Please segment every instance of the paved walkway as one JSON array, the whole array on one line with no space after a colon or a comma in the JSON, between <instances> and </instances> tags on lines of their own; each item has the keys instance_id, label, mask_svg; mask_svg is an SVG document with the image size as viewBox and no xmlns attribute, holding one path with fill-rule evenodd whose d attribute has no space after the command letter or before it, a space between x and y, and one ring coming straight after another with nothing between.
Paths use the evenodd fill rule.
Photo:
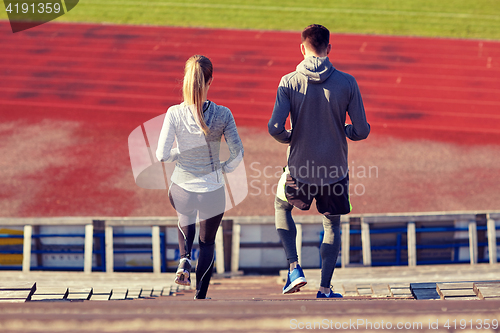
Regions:
<instances>
[{"instance_id":1,"label":"paved walkway","mask_svg":"<svg viewBox=\"0 0 500 333\"><path fill-rule=\"evenodd\" d=\"M500 280L500 265L478 264L480 265L459 264L461 265L440 265L418 266L411 268L406 266L380 267L354 267L342 269L336 269L332 280L332 284L335 290L339 292L343 292L343 286L378 284L404 284L433 282L437 283L446 282L482 282ZM320 279L320 270L306 270L305 274L308 281L307 289L313 289L318 288ZM286 271L281 271L281 277L286 276Z\"/></svg>"},{"instance_id":2,"label":"paved walkway","mask_svg":"<svg viewBox=\"0 0 500 333\"><path fill-rule=\"evenodd\" d=\"M242 276L230 278L214 277L209 290L210 300L193 301L193 290L173 285L173 273L157 275L146 273L116 273L112 274L96 273L91 274L58 272L33 272L25 275L20 272L0 272L0 294L8 292L3 288L24 288L36 282L36 290L32 296L40 301L18 303L0 302L0 332L143 332L177 331L192 332L282 332L303 329L350 329L359 331L402 328L408 331L445 331L456 326L456 330L479 330L479 325L491 327L486 332L497 332L500 318L500 298L492 297L480 301L477 294L467 299L443 287L450 286L462 293L475 289L464 287L478 285L487 293L499 290L500 265L455 265L450 266L392 267L367 267L336 269L334 279L335 288L357 288L358 295L349 295L339 300L315 300L315 293L320 270L305 270L309 285L299 293L288 295L281 295L282 282L279 276ZM410 296L392 295L381 296L379 287L383 286L419 286ZM414 300L414 292L428 294L430 284L445 300ZM111 289L124 300L108 301L85 301L84 299L102 296ZM91 287L95 293L89 294Z\"/></svg>"}]
</instances>

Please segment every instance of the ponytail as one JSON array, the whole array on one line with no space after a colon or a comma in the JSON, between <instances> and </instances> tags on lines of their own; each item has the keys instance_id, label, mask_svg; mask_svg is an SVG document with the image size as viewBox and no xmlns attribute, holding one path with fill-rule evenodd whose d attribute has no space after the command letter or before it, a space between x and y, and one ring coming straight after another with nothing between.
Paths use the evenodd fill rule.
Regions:
<instances>
[{"instance_id":1,"label":"ponytail","mask_svg":"<svg viewBox=\"0 0 500 333\"><path fill-rule=\"evenodd\" d=\"M203 113L203 102L204 104L203 95L207 84L212 77L213 67L211 61L206 57L199 55L195 55L188 59L185 65L185 72L183 84L183 97L184 101L190 108L196 122L205 135L208 134L209 130L204 120Z\"/></svg>"}]
</instances>

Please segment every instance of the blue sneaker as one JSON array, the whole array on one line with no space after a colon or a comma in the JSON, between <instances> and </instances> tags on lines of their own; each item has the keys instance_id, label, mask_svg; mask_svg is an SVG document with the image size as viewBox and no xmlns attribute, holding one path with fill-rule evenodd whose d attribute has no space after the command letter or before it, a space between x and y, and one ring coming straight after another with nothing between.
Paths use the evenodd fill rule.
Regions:
<instances>
[{"instance_id":1,"label":"blue sneaker","mask_svg":"<svg viewBox=\"0 0 500 333\"><path fill-rule=\"evenodd\" d=\"M304 274L300 266L298 264L295 269L291 272L288 273L288 276L287 281L283 289L283 294L288 294L293 293L299 291L299 289L307 284Z\"/></svg>"},{"instance_id":2,"label":"blue sneaker","mask_svg":"<svg viewBox=\"0 0 500 333\"><path fill-rule=\"evenodd\" d=\"M330 293L327 295L319 291L318 292L316 298L342 298L344 297L340 294L338 293L334 293L330 288Z\"/></svg>"}]
</instances>

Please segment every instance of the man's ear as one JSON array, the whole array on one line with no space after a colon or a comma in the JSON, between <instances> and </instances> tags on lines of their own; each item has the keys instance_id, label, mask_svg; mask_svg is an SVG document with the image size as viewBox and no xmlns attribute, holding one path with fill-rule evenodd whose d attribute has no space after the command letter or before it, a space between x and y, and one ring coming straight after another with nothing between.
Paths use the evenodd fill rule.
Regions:
<instances>
[{"instance_id":1,"label":"man's ear","mask_svg":"<svg viewBox=\"0 0 500 333\"><path fill-rule=\"evenodd\" d=\"M301 52L305 58L306 55L306 48L304 44L302 42L300 45Z\"/></svg>"},{"instance_id":2,"label":"man's ear","mask_svg":"<svg viewBox=\"0 0 500 333\"><path fill-rule=\"evenodd\" d=\"M332 46L331 44L328 44L326 52L327 52L327 55L331 52Z\"/></svg>"}]
</instances>

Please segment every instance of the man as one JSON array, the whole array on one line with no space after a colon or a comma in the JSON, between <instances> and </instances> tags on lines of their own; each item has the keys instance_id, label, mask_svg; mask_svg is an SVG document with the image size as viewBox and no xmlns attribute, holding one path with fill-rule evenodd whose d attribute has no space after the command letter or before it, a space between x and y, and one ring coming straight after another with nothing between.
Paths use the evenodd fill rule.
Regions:
<instances>
[{"instance_id":1,"label":"man","mask_svg":"<svg viewBox=\"0 0 500 333\"><path fill-rule=\"evenodd\" d=\"M324 238L320 248L322 264L320 287L316 298L343 297L330 289L330 284L340 248L340 215L350 213L347 152L348 150L346 137L354 141L365 139L371 130L366 118L362 100L356 80L350 75L337 70L331 64L328 57L332 47L329 41L329 31L324 26L314 24L303 29L300 48L304 58L295 71L284 76L279 85L273 113L268 125L269 133L280 143L289 144L288 164L280 180L275 203L276 227L285 250L290 267L286 284L283 290L283 294L298 292L307 282L298 262L296 247L296 228L291 213L293 206L307 211L315 198L318 211L323 215ZM292 130L285 130L285 123L290 113ZM346 124L346 112L353 124Z\"/></svg>"}]
</instances>

